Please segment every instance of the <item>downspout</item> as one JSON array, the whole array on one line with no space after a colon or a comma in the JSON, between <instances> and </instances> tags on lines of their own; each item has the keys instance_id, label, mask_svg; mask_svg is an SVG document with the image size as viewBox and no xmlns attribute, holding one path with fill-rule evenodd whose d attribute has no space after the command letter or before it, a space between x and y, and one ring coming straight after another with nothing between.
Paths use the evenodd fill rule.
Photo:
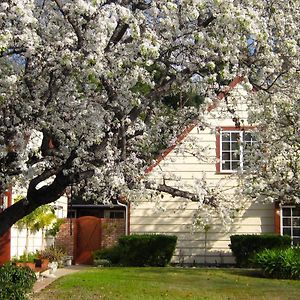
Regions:
<instances>
[{"instance_id":1,"label":"downspout","mask_svg":"<svg viewBox=\"0 0 300 300\"><path fill-rule=\"evenodd\" d=\"M117 204L120 206L125 207L125 234L127 237L128 233L128 207L127 205L120 202L118 201L120 200L117 200Z\"/></svg>"}]
</instances>

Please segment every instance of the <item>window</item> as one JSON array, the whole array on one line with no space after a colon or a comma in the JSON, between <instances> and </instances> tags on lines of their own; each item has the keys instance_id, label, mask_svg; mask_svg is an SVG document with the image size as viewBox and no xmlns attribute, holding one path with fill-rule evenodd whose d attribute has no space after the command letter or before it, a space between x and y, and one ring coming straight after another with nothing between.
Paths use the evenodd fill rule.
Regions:
<instances>
[{"instance_id":1,"label":"window","mask_svg":"<svg viewBox=\"0 0 300 300\"><path fill-rule=\"evenodd\" d=\"M117 219L124 219L125 217L124 211L116 210L105 210L104 213L104 218Z\"/></svg>"},{"instance_id":2,"label":"window","mask_svg":"<svg viewBox=\"0 0 300 300\"><path fill-rule=\"evenodd\" d=\"M220 161L219 166L219 172L233 172L239 170L243 170L247 168L247 162L246 158L256 140L253 132L241 130L242 131L234 130L229 130L221 129L219 136L219 157Z\"/></svg>"},{"instance_id":3,"label":"window","mask_svg":"<svg viewBox=\"0 0 300 300\"><path fill-rule=\"evenodd\" d=\"M300 245L300 206L286 206L281 208L281 234L284 235L288 235L292 237L292 244L295 245Z\"/></svg>"}]
</instances>

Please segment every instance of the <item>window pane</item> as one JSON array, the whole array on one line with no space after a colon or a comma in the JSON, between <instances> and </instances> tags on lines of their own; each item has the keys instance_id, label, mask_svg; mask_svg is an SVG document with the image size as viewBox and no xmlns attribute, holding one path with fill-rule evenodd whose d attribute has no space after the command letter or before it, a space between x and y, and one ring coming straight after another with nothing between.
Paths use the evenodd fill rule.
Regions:
<instances>
[{"instance_id":1,"label":"window pane","mask_svg":"<svg viewBox=\"0 0 300 300\"><path fill-rule=\"evenodd\" d=\"M299 245L300 245L300 238L293 238L293 244L294 246Z\"/></svg>"},{"instance_id":2,"label":"window pane","mask_svg":"<svg viewBox=\"0 0 300 300\"><path fill-rule=\"evenodd\" d=\"M283 234L286 235L290 235L291 237L291 228L283 228Z\"/></svg>"},{"instance_id":3,"label":"window pane","mask_svg":"<svg viewBox=\"0 0 300 300\"><path fill-rule=\"evenodd\" d=\"M291 226L291 219L289 218L283 218L283 226Z\"/></svg>"},{"instance_id":4,"label":"window pane","mask_svg":"<svg viewBox=\"0 0 300 300\"><path fill-rule=\"evenodd\" d=\"M222 138L222 141L230 141L230 133L226 132L222 132L221 134Z\"/></svg>"},{"instance_id":5,"label":"window pane","mask_svg":"<svg viewBox=\"0 0 300 300\"><path fill-rule=\"evenodd\" d=\"M240 165L240 162L232 162L232 170L236 170L239 169Z\"/></svg>"},{"instance_id":6,"label":"window pane","mask_svg":"<svg viewBox=\"0 0 300 300\"><path fill-rule=\"evenodd\" d=\"M239 150L240 146L239 148L239 143L237 142L232 142L231 145L231 149L234 150Z\"/></svg>"},{"instance_id":7,"label":"window pane","mask_svg":"<svg viewBox=\"0 0 300 300\"><path fill-rule=\"evenodd\" d=\"M283 216L291 216L291 209L289 208L282 208L282 212Z\"/></svg>"},{"instance_id":8,"label":"window pane","mask_svg":"<svg viewBox=\"0 0 300 300\"><path fill-rule=\"evenodd\" d=\"M230 152L223 152L222 155L222 160L228 160L229 162L230 158Z\"/></svg>"},{"instance_id":9,"label":"window pane","mask_svg":"<svg viewBox=\"0 0 300 300\"><path fill-rule=\"evenodd\" d=\"M232 160L239 161L240 161L240 155L238 151L234 151L236 152L232 152Z\"/></svg>"},{"instance_id":10,"label":"window pane","mask_svg":"<svg viewBox=\"0 0 300 300\"><path fill-rule=\"evenodd\" d=\"M238 132L232 132L231 135L231 140L234 141L239 141L240 139L240 133Z\"/></svg>"},{"instance_id":11,"label":"window pane","mask_svg":"<svg viewBox=\"0 0 300 300\"><path fill-rule=\"evenodd\" d=\"M300 237L300 228L293 228L293 236L297 236Z\"/></svg>"},{"instance_id":12,"label":"window pane","mask_svg":"<svg viewBox=\"0 0 300 300\"><path fill-rule=\"evenodd\" d=\"M222 142L222 150L230 150L230 143L228 142Z\"/></svg>"},{"instance_id":13,"label":"window pane","mask_svg":"<svg viewBox=\"0 0 300 300\"><path fill-rule=\"evenodd\" d=\"M244 132L244 140L245 142L249 141L247 142L252 141L256 141L255 136L255 134L251 132Z\"/></svg>"},{"instance_id":14,"label":"window pane","mask_svg":"<svg viewBox=\"0 0 300 300\"><path fill-rule=\"evenodd\" d=\"M230 162L225 162L223 163L222 164L222 170L230 170Z\"/></svg>"},{"instance_id":15,"label":"window pane","mask_svg":"<svg viewBox=\"0 0 300 300\"><path fill-rule=\"evenodd\" d=\"M298 217L294 218L293 219L293 226L300 226L300 218L296 218Z\"/></svg>"},{"instance_id":16,"label":"window pane","mask_svg":"<svg viewBox=\"0 0 300 300\"><path fill-rule=\"evenodd\" d=\"M299 216L300 218L300 207L298 206L294 208L293 209L293 216Z\"/></svg>"}]
</instances>

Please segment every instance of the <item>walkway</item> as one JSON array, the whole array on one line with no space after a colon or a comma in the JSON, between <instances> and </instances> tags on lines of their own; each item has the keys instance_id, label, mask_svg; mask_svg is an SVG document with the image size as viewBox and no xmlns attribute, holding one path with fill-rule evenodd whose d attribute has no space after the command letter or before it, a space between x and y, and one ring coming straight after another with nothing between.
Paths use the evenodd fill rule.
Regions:
<instances>
[{"instance_id":1,"label":"walkway","mask_svg":"<svg viewBox=\"0 0 300 300\"><path fill-rule=\"evenodd\" d=\"M81 270L85 270L86 269L91 268L91 266L73 265L75 266L71 266L57 269L57 270L54 275L55 275L55 278L39 278L34 285L33 290L34 294L35 293L39 292L50 284L54 281L60 277L77 272Z\"/></svg>"}]
</instances>

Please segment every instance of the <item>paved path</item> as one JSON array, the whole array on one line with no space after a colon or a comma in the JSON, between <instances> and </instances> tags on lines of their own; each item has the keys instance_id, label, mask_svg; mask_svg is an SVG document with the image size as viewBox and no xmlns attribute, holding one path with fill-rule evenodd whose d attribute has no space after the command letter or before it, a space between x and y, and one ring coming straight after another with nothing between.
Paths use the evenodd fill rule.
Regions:
<instances>
[{"instance_id":1,"label":"paved path","mask_svg":"<svg viewBox=\"0 0 300 300\"><path fill-rule=\"evenodd\" d=\"M77 272L81 270L83 270L91 268L90 266L83 266L77 265L75 266L71 266L57 269L57 270L54 275L57 277L53 278L42 278L38 279L34 285L33 290L34 293L36 293L40 291L46 287L54 281L60 277Z\"/></svg>"}]
</instances>

